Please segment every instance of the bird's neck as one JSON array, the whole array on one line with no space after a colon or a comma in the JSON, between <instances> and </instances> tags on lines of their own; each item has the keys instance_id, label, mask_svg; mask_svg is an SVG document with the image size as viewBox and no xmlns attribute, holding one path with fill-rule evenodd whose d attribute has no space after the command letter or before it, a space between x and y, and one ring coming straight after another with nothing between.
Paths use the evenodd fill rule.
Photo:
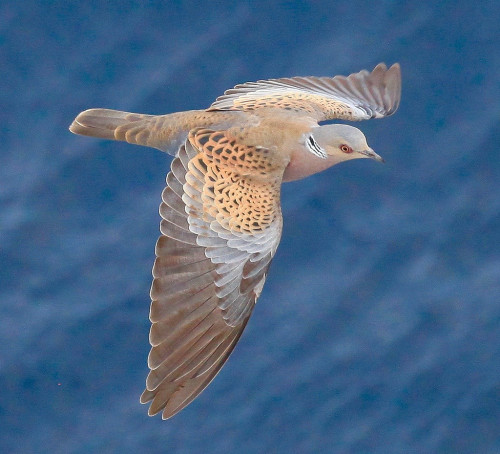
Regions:
<instances>
[{"instance_id":1,"label":"bird's neck","mask_svg":"<svg viewBox=\"0 0 500 454\"><path fill-rule=\"evenodd\" d=\"M325 159L316 156L309 151L304 147L300 147L292 152L290 161L284 172L283 179L284 182L292 181L301 179L322 171L340 162L339 158L330 156Z\"/></svg>"}]
</instances>

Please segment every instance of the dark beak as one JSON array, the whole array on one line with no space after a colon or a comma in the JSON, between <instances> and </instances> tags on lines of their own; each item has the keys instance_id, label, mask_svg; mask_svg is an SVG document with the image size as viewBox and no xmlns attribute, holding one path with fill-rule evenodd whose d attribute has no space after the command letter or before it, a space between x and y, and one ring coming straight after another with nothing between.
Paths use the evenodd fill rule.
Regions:
<instances>
[{"instance_id":1,"label":"dark beak","mask_svg":"<svg viewBox=\"0 0 500 454\"><path fill-rule=\"evenodd\" d=\"M374 149L368 148L366 150L360 151L360 153L366 155L366 156L375 160L383 163L385 162L383 158L379 155L372 150Z\"/></svg>"}]
</instances>

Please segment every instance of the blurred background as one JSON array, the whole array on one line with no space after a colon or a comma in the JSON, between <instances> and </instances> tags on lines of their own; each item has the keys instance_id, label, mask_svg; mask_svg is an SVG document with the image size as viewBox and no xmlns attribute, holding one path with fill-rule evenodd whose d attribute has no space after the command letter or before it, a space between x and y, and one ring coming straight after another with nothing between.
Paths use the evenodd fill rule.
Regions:
<instances>
[{"instance_id":1,"label":"blurred background","mask_svg":"<svg viewBox=\"0 0 500 454\"><path fill-rule=\"evenodd\" d=\"M496 1L250 1L26 1L1 3L0 15L0 453L165 453L259 452L404 453L500 453L500 39L500 4ZM359 124L372 147L387 160L385 166L369 160L348 162L305 180L286 184L283 191L284 235L262 295L244 335L222 372L197 400L170 421L150 417L139 401L147 372L149 289L159 222L158 205L171 158L159 151L71 135L67 127L82 109L101 107L154 114L207 107L223 91L245 81L299 75L334 76L372 68L381 61L402 64L403 94L400 110L391 118Z\"/></svg>"}]
</instances>

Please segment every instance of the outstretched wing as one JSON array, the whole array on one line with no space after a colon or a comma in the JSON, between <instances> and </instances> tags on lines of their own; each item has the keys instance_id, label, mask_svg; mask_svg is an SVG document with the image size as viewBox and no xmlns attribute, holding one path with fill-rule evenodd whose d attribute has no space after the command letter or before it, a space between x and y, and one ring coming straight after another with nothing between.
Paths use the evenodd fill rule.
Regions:
<instances>
[{"instance_id":1,"label":"outstretched wing","mask_svg":"<svg viewBox=\"0 0 500 454\"><path fill-rule=\"evenodd\" d=\"M221 132L203 129L192 131L172 163L160 206L161 222L161 234L156 247L156 259L153 269L150 342L152 347L148 360L150 370L141 399L142 403L151 402L149 414L153 415L161 411L164 419L171 417L191 402L212 380L226 361L242 333L264 284L267 271L280 239L282 226L280 203L280 189L283 167L274 163L270 150L240 145Z\"/></svg>"},{"instance_id":2,"label":"outstretched wing","mask_svg":"<svg viewBox=\"0 0 500 454\"><path fill-rule=\"evenodd\" d=\"M394 64L388 70L385 64L381 63L371 72L364 70L347 76L323 77L299 77L265 80L237 85L232 89L228 90L211 105L209 110L252 110L269 107L305 113L319 121L335 119L354 120L360 120L385 117L394 113L399 106L401 91L401 77L399 64Z\"/></svg>"}]
</instances>

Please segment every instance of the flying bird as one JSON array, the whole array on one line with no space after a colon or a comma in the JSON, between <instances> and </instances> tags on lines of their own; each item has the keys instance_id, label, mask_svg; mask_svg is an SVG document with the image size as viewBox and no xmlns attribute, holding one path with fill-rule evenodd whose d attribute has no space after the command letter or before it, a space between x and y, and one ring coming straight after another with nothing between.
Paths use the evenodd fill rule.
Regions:
<instances>
[{"instance_id":1,"label":"flying bird","mask_svg":"<svg viewBox=\"0 0 500 454\"><path fill-rule=\"evenodd\" d=\"M357 128L344 124L318 124L328 120L356 121L389 116L398 109L401 91L400 65L395 64L388 68L382 62L371 71L363 70L345 77L295 77L244 83L228 90L207 109L181 112L156 116L105 109L90 109L79 114L68 129L75 134L122 141L155 148L175 156L168 174L159 211L162 219L152 274L150 318L152 324L149 339L152 347L148 359L149 372L140 402L150 404L148 415L162 413L163 419L170 418L191 403L209 384L224 364L241 336L263 287L271 261L279 244L282 228L280 189L282 182L300 179L347 160L362 158L383 161L368 145L364 134Z\"/></svg>"}]
</instances>

